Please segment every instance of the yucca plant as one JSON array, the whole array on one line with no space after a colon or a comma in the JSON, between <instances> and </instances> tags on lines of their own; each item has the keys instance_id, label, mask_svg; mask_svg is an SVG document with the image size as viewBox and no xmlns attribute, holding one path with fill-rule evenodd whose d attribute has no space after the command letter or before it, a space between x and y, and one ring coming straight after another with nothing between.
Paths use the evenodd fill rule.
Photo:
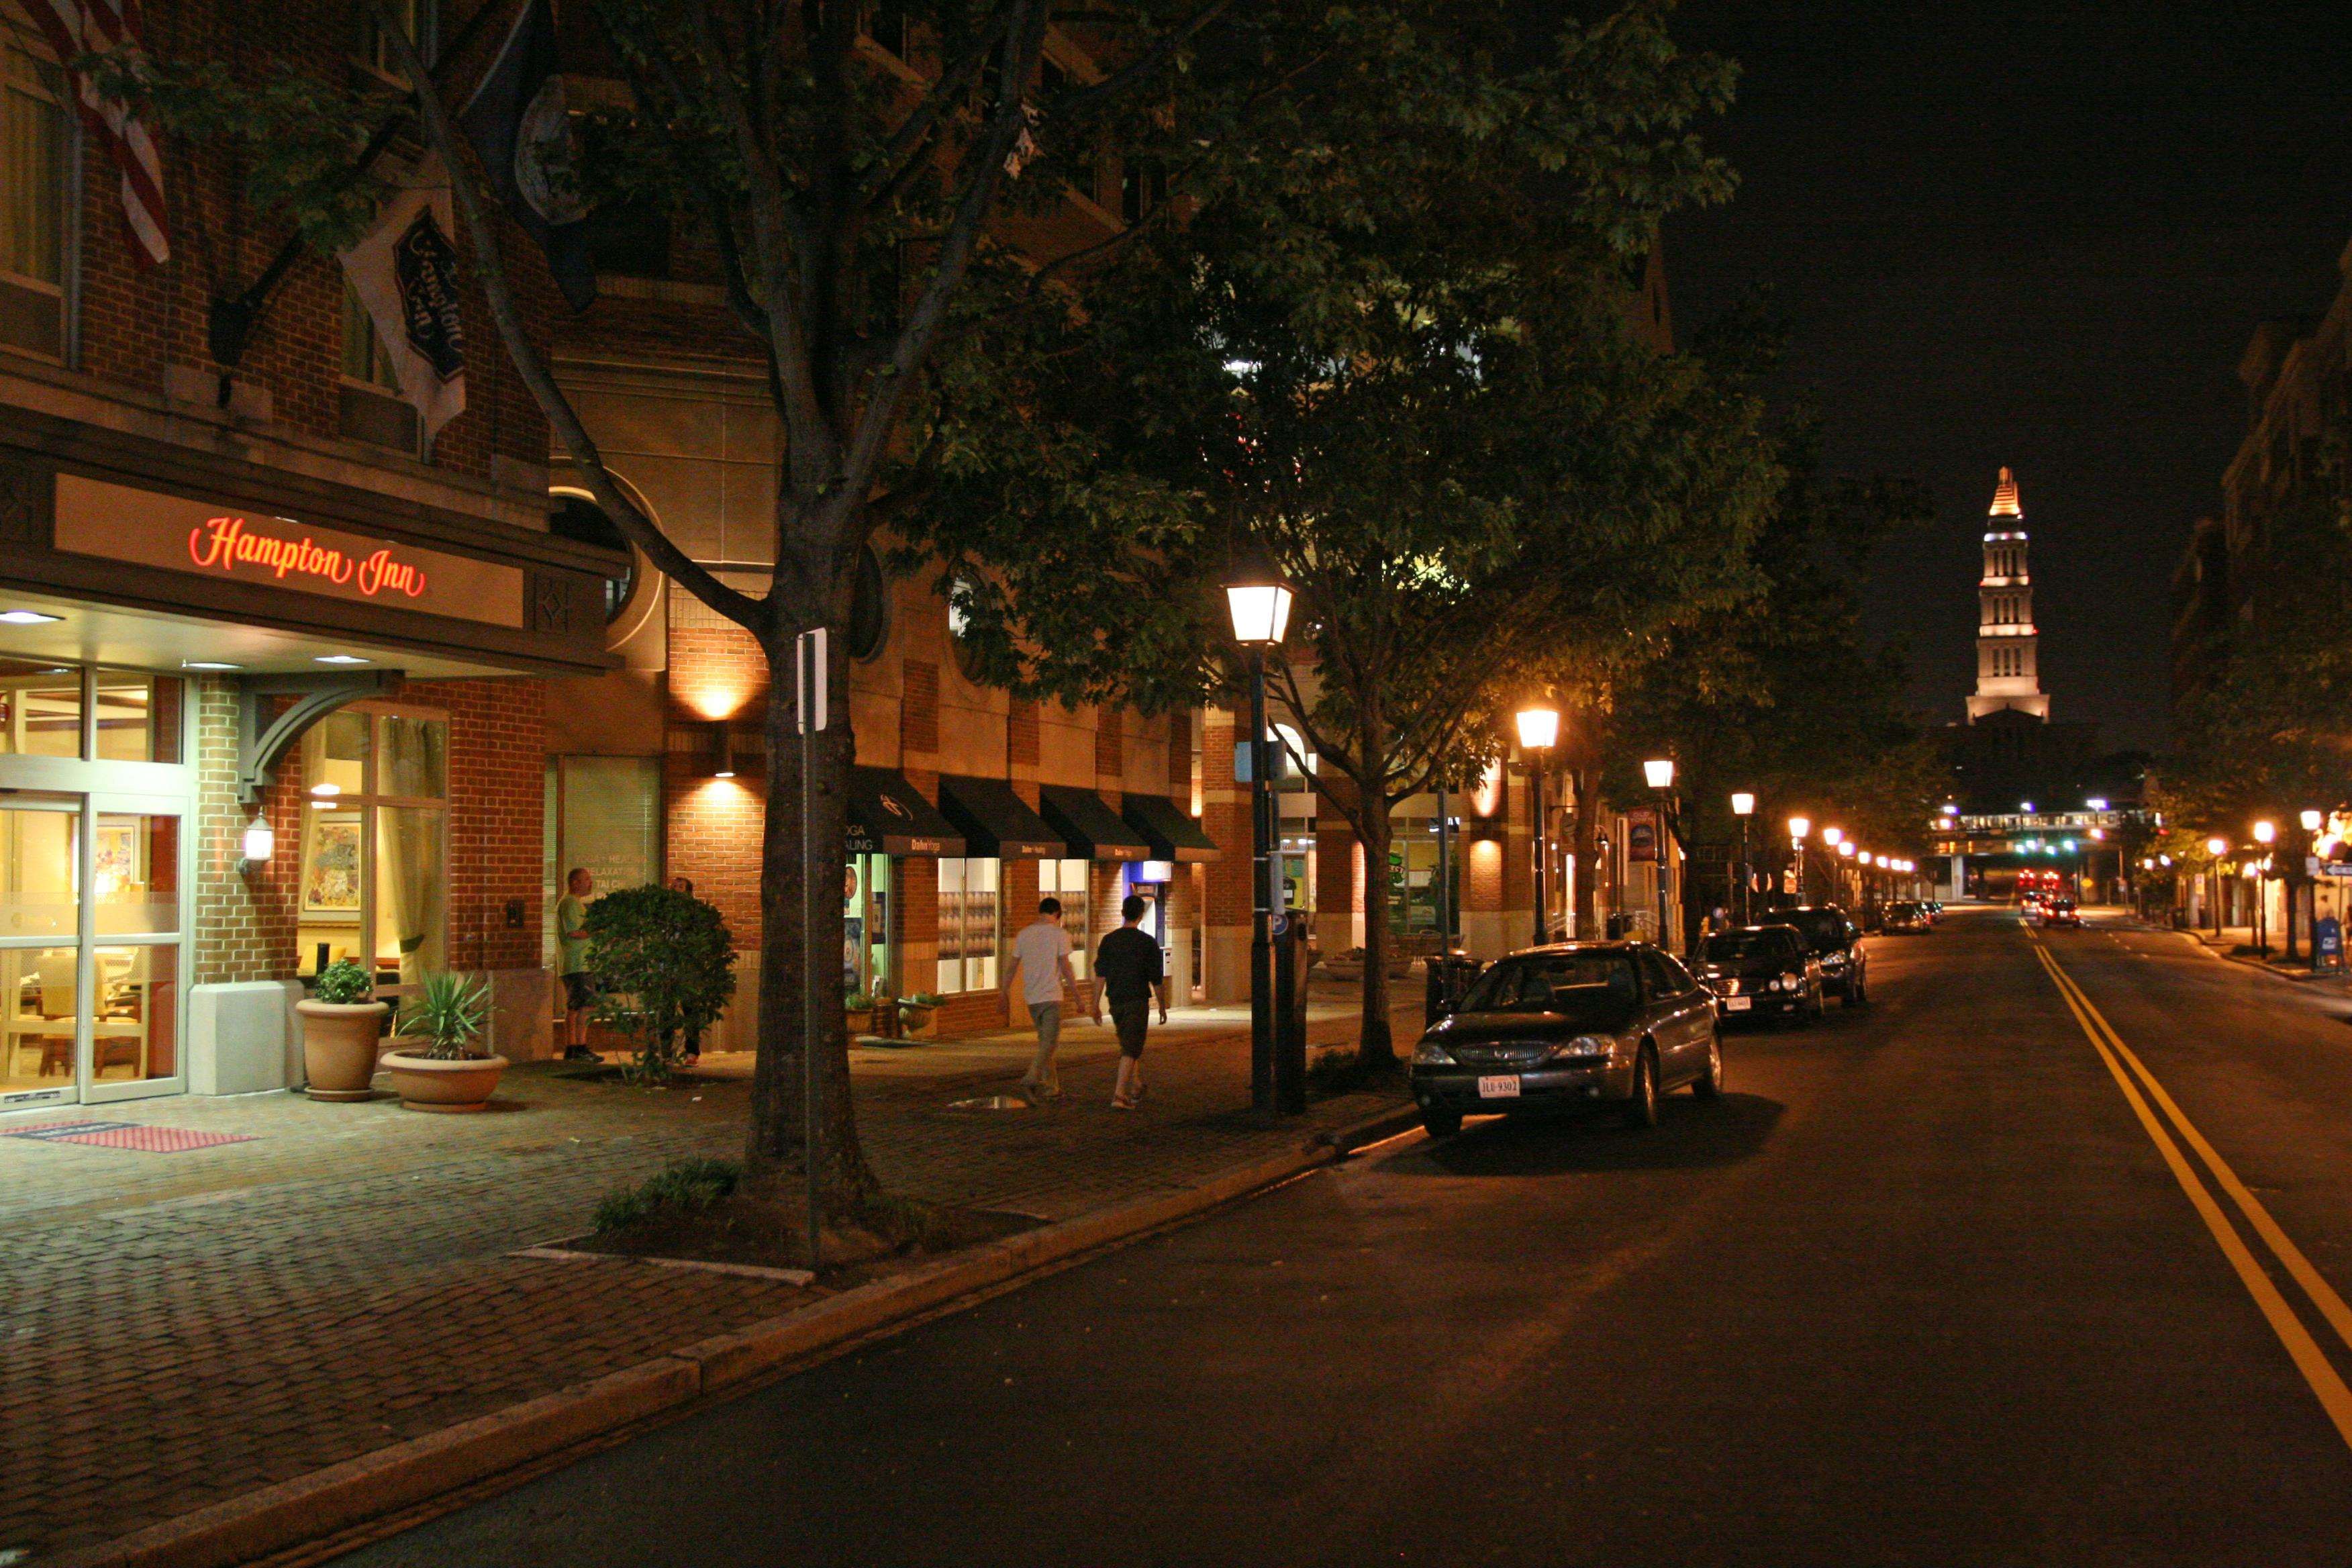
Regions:
<instances>
[{"instance_id":1,"label":"yucca plant","mask_svg":"<svg viewBox=\"0 0 2352 1568\"><path fill-rule=\"evenodd\" d=\"M428 1043L417 1055L430 1059L455 1060L472 1057L471 1042L479 1035L487 1014L489 991L488 981L470 981L461 973L443 971L427 976L420 992L407 1001L401 1016L402 1033L425 1038Z\"/></svg>"}]
</instances>

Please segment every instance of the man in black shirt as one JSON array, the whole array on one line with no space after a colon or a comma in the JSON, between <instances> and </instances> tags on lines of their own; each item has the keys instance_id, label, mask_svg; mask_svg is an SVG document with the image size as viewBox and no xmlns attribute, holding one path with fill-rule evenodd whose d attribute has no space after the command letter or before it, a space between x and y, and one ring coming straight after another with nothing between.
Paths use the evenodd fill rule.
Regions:
<instances>
[{"instance_id":1,"label":"man in black shirt","mask_svg":"<svg viewBox=\"0 0 2352 1568\"><path fill-rule=\"evenodd\" d=\"M1111 1012L1122 1052L1111 1104L1117 1109L1134 1110L1143 1091L1140 1063L1147 1030L1149 1007L1154 990L1158 994L1160 1023L1168 1022L1167 990L1162 953L1157 942L1139 927L1150 906L1140 896L1129 896L1120 907L1124 924L1102 939L1096 960L1096 973Z\"/></svg>"}]
</instances>

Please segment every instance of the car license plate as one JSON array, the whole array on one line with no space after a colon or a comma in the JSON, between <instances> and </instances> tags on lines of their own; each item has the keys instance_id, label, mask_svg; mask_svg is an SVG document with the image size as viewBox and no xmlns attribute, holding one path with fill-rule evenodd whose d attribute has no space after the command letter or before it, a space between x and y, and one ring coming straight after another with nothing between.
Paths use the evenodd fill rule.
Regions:
<instances>
[{"instance_id":1,"label":"car license plate","mask_svg":"<svg viewBox=\"0 0 2352 1568\"><path fill-rule=\"evenodd\" d=\"M1753 998L1744 995L1733 995L1723 998L1725 1011L1733 1012L1751 1010Z\"/></svg>"},{"instance_id":2,"label":"car license plate","mask_svg":"<svg viewBox=\"0 0 2352 1568\"><path fill-rule=\"evenodd\" d=\"M1477 1082L1480 1099L1517 1098L1520 1096L1520 1078L1517 1075L1481 1076Z\"/></svg>"}]
</instances>

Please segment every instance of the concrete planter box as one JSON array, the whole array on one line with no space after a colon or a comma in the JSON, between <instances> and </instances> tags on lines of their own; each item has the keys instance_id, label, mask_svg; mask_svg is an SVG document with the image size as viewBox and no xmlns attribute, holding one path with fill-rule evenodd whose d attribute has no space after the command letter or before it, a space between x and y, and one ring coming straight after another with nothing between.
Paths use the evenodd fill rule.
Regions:
<instances>
[{"instance_id":1,"label":"concrete planter box","mask_svg":"<svg viewBox=\"0 0 2352 1568\"><path fill-rule=\"evenodd\" d=\"M377 1051L383 1019L389 1009L386 1003L335 1004L305 998L295 1005L301 1021L302 1047L309 1098L331 1101L354 1101L371 1099L370 1084L377 1067Z\"/></svg>"},{"instance_id":2,"label":"concrete planter box","mask_svg":"<svg viewBox=\"0 0 2352 1568\"><path fill-rule=\"evenodd\" d=\"M437 1113L468 1113L485 1110L509 1062L501 1056L472 1057L446 1060L395 1050L383 1059L405 1109Z\"/></svg>"}]
</instances>

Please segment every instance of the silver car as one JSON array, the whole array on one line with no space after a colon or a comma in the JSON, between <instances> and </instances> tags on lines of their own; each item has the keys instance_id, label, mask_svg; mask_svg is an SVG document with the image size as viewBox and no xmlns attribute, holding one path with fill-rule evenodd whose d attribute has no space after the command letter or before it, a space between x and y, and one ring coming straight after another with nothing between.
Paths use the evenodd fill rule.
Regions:
<instances>
[{"instance_id":1,"label":"silver car","mask_svg":"<svg viewBox=\"0 0 2352 1568\"><path fill-rule=\"evenodd\" d=\"M1457 1132L1466 1114L1527 1113L1615 1101L1633 1126L1655 1126L1661 1092L1686 1082L1705 1100L1719 1095L1724 1075L1715 995L1674 957L1646 942L1566 942L1516 953L1496 963L1475 980L1456 1010L1426 1030L1414 1053L1410 1082L1426 1130L1438 1138Z\"/></svg>"}]
</instances>

